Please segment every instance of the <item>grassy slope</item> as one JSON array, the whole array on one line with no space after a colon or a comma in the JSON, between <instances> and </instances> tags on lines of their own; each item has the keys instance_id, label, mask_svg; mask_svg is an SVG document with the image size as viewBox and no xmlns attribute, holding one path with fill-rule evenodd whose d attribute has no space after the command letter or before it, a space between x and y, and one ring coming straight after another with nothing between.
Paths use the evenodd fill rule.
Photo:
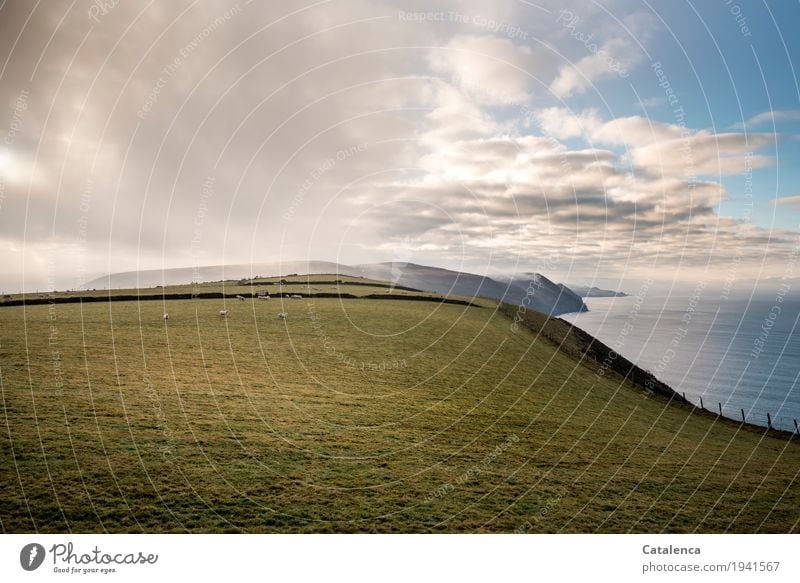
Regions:
<instances>
[{"instance_id":1,"label":"grassy slope","mask_svg":"<svg viewBox=\"0 0 800 583\"><path fill-rule=\"evenodd\" d=\"M527 330L511 332L509 319L495 310L420 302L319 299L286 301L287 322L275 319L281 301L235 303L227 321L216 316L222 300L171 301L167 304L171 319L165 326L161 301L0 308L2 404L0 419L0 517L3 531L411 531L743 531L797 532L800 527L800 443L774 439L699 415L594 371Z\"/></svg>"}]
</instances>

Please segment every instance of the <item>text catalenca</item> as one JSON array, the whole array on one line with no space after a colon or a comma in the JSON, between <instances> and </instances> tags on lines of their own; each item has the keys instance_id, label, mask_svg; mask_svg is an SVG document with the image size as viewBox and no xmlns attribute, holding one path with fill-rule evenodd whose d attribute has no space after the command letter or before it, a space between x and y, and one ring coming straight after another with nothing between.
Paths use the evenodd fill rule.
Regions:
<instances>
[{"instance_id":1,"label":"text catalenca","mask_svg":"<svg viewBox=\"0 0 800 583\"><path fill-rule=\"evenodd\" d=\"M663 547L661 546L652 546L646 543L642 548L642 552L645 554L700 554L700 548L696 547L676 547L671 545Z\"/></svg>"}]
</instances>

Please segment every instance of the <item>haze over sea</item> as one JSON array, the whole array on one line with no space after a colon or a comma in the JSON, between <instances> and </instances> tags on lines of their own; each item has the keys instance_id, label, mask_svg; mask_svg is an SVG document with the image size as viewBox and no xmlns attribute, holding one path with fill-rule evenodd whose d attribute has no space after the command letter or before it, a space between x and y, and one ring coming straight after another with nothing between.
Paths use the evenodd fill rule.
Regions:
<instances>
[{"instance_id":1,"label":"haze over sea","mask_svg":"<svg viewBox=\"0 0 800 583\"><path fill-rule=\"evenodd\" d=\"M629 290L633 295L616 298L585 298L590 312L562 316L643 368L650 371L698 406L702 397L705 408L717 412L721 402L723 415L740 420L743 408L748 422L766 425L768 412L775 428L795 431L794 419L800 420L800 297L780 287L749 299L729 297L699 285L694 291L666 295L658 293L644 284L639 291Z\"/></svg>"}]
</instances>

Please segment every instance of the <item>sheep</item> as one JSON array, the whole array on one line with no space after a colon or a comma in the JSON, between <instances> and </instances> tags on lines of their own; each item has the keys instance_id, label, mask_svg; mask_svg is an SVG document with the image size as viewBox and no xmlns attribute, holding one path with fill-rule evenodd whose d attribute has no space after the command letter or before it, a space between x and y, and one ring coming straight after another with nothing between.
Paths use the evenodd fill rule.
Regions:
<instances>
[{"instance_id":1,"label":"sheep","mask_svg":"<svg viewBox=\"0 0 800 583\"><path fill-rule=\"evenodd\" d=\"M283 320L284 320L287 318L288 314L287 312L281 312L277 314L278 319Z\"/></svg>"},{"instance_id":2,"label":"sheep","mask_svg":"<svg viewBox=\"0 0 800 583\"><path fill-rule=\"evenodd\" d=\"M245 301L245 300L244 296L240 295L238 295L237 294L236 299L239 299L241 301Z\"/></svg>"},{"instance_id":3,"label":"sheep","mask_svg":"<svg viewBox=\"0 0 800 583\"><path fill-rule=\"evenodd\" d=\"M165 321L169 320L169 315L168 313L164 313L162 317L163 320Z\"/></svg>"},{"instance_id":4,"label":"sheep","mask_svg":"<svg viewBox=\"0 0 800 583\"><path fill-rule=\"evenodd\" d=\"M272 298L268 295L260 295L259 294L258 299L263 300L268 300Z\"/></svg>"},{"instance_id":5,"label":"sheep","mask_svg":"<svg viewBox=\"0 0 800 583\"><path fill-rule=\"evenodd\" d=\"M302 299L302 295L298 294L291 294L290 297L292 299Z\"/></svg>"},{"instance_id":6,"label":"sheep","mask_svg":"<svg viewBox=\"0 0 800 583\"><path fill-rule=\"evenodd\" d=\"M229 310L227 309L223 309L225 310L220 310L219 313L220 317L225 318L228 316Z\"/></svg>"}]
</instances>

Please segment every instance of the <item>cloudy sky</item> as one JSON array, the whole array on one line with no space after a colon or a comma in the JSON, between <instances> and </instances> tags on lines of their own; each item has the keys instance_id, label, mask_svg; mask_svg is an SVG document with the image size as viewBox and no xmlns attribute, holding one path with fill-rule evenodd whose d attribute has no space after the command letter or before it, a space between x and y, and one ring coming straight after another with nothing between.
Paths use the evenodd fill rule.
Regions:
<instances>
[{"instance_id":1,"label":"cloudy sky","mask_svg":"<svg viewBox=\"0 0 800 583\"><path fill-rule=\"evenodd\" d=\"M610 282L654 276L667 281L775 281L800 275L796 262L800 237L800 92L794 66L800 54L798 3L707 1L649 3L644 0L451 2L375 1L132 2L127 0L40 2L0 0L0 289L71 288L99 274L137 269L307 259L343 262L408 261L485 273L540 271L561 282Z\"/></svg>"}]
</instances>

